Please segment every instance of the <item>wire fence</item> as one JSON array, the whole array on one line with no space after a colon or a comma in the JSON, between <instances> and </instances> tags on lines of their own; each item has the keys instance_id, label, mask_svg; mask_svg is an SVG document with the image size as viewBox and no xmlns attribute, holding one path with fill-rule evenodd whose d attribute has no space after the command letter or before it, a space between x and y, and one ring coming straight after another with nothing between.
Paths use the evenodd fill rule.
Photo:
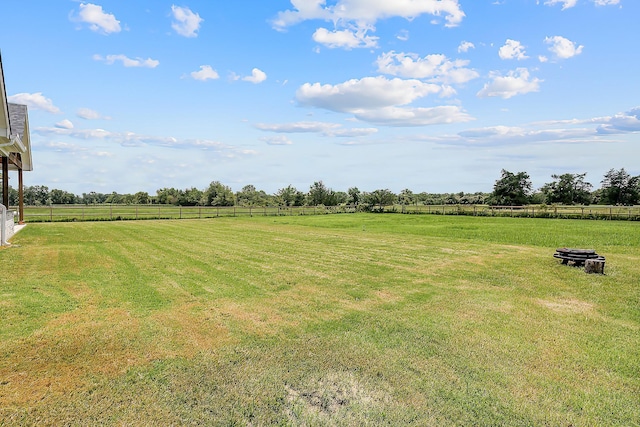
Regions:
<instances>
[{"instance_id":1,"label":"wire fence","mask_svg":"<svg viewBox=\"0 0 640 427\"><path fill-rule=\"evenodd\" d=\"M519 217L624 220L640 220L640 206L551 206L539 205L517 206L463 205L398 205L378 206L356 205L324 206L301 206L243 207L239 206L221 207L157 205L126 205L105 204L101 205L73 205L27 206L24 211L25 222L105 221L126 220L174 219L195 219L225 217L284 216L340 214L360 212L448 215Z\"/></svg>"}]
</instances>

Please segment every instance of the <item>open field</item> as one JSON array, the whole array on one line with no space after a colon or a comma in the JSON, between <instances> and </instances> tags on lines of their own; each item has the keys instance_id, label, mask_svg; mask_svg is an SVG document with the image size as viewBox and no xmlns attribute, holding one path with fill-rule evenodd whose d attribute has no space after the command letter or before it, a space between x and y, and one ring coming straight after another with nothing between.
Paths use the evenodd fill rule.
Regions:
<instances>
[{"instance_id":1,"label":"open field","mask_svg":"<svg viewBox=\"0 0 640 427\"><path fill-rule=\"evenodd\" d=\"M249 207L233 206L229 207L154 205L119 205L103 204L101 205L73 205L27 206L24 213L26 222L51 222L160 219L194 219L228 217L279 216L296 216L319 215L338 213L357 213L363 206L344 205L336 206L307 206L285 207L281 206L263 207ZM373 208L377 211L383 211L389 213L458 215L481 216L535 217L544 218L631 220L640 221L640 206L611 206L597 205L583 206L573 205L569 206L557 205L550 206L542 205L511 206L467 205L391 205Z\"/></svg>"},{"instance_id":2,"label":"open field","mask_svg":"<svg viewBox=\"0 0 640 427\"><path fill-rule=\"evenodd\" d=\"M0 250L3 272L0 282L0 425L379 425L631 426L640 424L640 223L625 221L593 221L430 215L349 214L345 215L241 217L175 221L90 222L30 224L13 238L11 247ZM552 257L556 247L588 247L607 257L606 275L587 275L579 268L564 266Z\"/></svg>"}]
</instances>

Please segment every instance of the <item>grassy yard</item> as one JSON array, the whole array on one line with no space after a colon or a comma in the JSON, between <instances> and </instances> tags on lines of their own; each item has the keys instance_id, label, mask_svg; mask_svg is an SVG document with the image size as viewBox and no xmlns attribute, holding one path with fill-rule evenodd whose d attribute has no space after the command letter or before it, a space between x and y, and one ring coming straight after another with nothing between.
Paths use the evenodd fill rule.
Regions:
<instances>
[{"instance_id":1,"label":"grassy yard","mask_svg":"<svg viewBox=\"0 0 640 427\"><path fill-rule=\"evenodd\" d=\"M0 425L379 425L632 426L640 423L640 223L625 222L417 215L352 214L346 215L234 218L192 220L30 224L12 239L13 246L0 251ZM606 275L587 275L581 269L562 265L551 256L561 246L592 248L607 258Z\"/></svg>"}]
</instances>

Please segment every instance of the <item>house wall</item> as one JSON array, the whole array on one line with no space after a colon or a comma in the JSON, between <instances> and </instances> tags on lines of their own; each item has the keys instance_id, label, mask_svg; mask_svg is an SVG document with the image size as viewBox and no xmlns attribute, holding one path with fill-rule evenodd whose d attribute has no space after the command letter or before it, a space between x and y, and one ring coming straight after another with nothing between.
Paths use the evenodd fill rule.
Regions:
<instances>
[{"instance_id":1,"label":"house wall","mask_svg":"<svg viewBox=\"0 0 640 427\"><path fill-rule=\"evenodd\" d=\"M6 238L7 240L11 238L14 234L15 232L14 225L15 227L14 216L14 211L7 211L7 217L5 227Z\"/></svg>"}]
</instances>

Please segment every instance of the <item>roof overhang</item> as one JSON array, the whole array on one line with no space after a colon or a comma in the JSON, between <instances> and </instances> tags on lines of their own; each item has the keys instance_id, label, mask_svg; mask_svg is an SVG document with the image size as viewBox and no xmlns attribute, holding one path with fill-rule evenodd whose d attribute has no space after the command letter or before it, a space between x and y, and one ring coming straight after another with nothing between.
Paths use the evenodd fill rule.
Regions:
<instances>
[{"instance_id":1,"label":"roof overhang","mask_svg":"<svg viewBox=\"0 0 640 427\"><path fill-rule=\"evenodd\" d=\"M2 66L2 59L0 54L0 143L6 143L10 138L10 125L9 112L8 108L6 91L5 89L4 74Z\"/></svg>"},{"instance_id":2,"label":"roof overhang","mask_svg":"<svg viewBox=\"0 0 640 427\"><path fill-rule=\"evenodd\" d=\"M4 146L0 145L0 150L6 157L12 153L19 154L22 165L19 169L17 166L9 168L14 170L21 169L24 171L33 171L31 152L30 133L29 128L28 111L27 106L18 104L8 103L11 122L11 133L10 142Z\"/></svg>"}]
</instances>

